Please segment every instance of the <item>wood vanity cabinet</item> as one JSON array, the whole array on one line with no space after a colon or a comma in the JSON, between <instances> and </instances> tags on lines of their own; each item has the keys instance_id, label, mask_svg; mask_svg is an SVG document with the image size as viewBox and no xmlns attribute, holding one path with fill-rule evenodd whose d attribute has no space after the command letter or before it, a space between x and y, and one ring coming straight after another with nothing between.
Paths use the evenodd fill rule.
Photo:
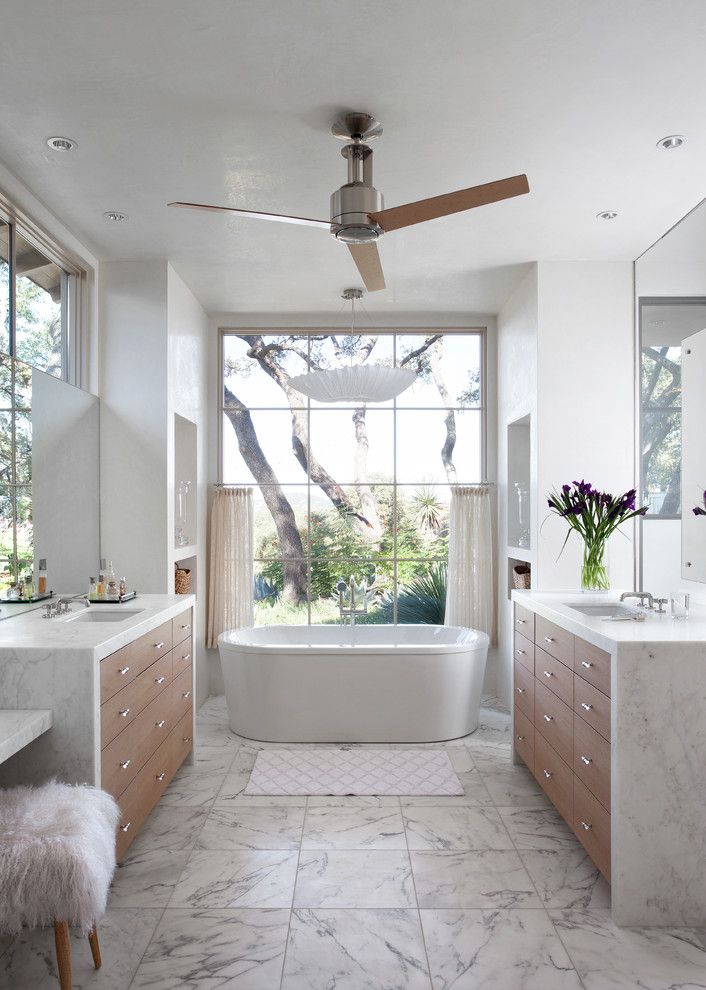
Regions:
<instances>
[{"instance_id":1,"label":"wood vanity cabinet","mask_svg":"<svg viewBox=\"0 0 706 990\"><path fill-rule=\"evenodd\" d=\"M572 829L601 873L610 881L610 805L611 801L610 692L611 657L608 653L516 603L514 618L513 740L516 753L532 772L540 786ZM530 672L527 660L531 654L535 668Z\"/></svg>"},{"instance_id":2,"label":"wood vanity cabinet","mask_svg":"<svg viewBox=\"0 0 706 990\"><path fill-rule=\"evenodd\" d=\"M101 786L116 798L121 810L116 855L120 860L178 769L193 748L193 692L192 635L193 609L188 609L101 661L100 691L101 697Z\"/></svg>"}]
</instances>

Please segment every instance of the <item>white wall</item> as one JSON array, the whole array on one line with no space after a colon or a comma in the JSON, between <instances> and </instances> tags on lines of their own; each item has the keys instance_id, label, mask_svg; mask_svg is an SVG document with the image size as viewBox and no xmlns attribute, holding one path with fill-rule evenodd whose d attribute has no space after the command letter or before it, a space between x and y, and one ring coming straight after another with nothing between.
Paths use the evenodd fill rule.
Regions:
<instances>
[{"instance_id":1,"label":"white wall","mask_svg":"<svg viewBox=\"0 0 706 990\"><path fill-rule=\"evenodd\" d=\"M572 537L559 557L566 530L564 521L552 516L542 525L546 492L563 483L584 477L600 489L618 493L635 486L635 371L632 264L627 262L548 262L538 266L539 337L538 342L538 493L541 531L538 535L536 586L545 590L577 589L580 581L581 541ZM610 539L608 563L612 588L634 588L634 526L629 523Z\"/></svg>"},{"instance_id":2,"label":"white wall","mask_svg":"<svg viewBox=\"0 0 706 990\"><path fill-rule=\"evenodd\" d=\"M537 404L537 343L538 321L537 266L533 266L505 303L497 317L497 452L498 512L498 634L497 695L506 705L510 703L512 673L512 612L508 595L507 530L508 492L508 424L530 414L530 442L532 451L536 448ZM531 532L536 535L537 500L536 495L536 459L533 455L530 459L531 477ZM528 555L532 562L534 546Z\"/></svg>"}]
</instances>

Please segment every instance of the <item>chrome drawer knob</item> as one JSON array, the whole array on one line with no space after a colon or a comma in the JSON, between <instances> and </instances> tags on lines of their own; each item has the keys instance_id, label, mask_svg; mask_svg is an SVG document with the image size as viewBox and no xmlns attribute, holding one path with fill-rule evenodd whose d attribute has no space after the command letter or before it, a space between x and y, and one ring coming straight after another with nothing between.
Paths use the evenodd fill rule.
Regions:
<instances>
[{"instance_id":1,"label":"chrome drawer knob","mask_svg":"<svg viewBox=\"0 0 706 990\"><path fill-rule=\"evenodd\" d=\"M163 675L155 679L155 683L160 684L161 684L165 681L166 677Z\"/></svg>"},{"instance_id":2,"label":"chrome drawer knob","mask_svg":"<svg viewBox=\"0 0 706 990\"><path fill-rule=\"evenodd\" d=\"M127 833L131 826L131 822L129 820L125 825L120 828L123 833Z\"/></svg>"},{"instance_id":3,"label":"chrome drawer knob","mask_svg":"<svg viewBox=\"0 0 706 990\"><path fill-rule=\"evenodd\" d=\"M591 830L593 825L582 820L581 820L580 824L584 830Z\"/></svg>"},{"instance_id":4,"label":"chrome drawer knob","mask_svg":"<svg viewBox=\"0 0 706 990\"><path fill-rule=\"evenodd\" d=\"M119 669L120 676L121 675L125 675L128 671L129 673L130 668L129 666L125 666L125 667Z\"/></svg>"},{"instance_id":5,"label":"chrome drawer knob","mask_svg":"<svg viewBox=\"0 0 706 990\"><path fill-rule=\"evenodd\" d=\"M591 764L593 762L592 759L587 757L581 754L580 758L583 764L587 766Z\"/></svg>"},{"instance_id":6,"label":"chrome drawer knob","mask_svg":"<svg viewBox=\"0 0 706 990\"><path fill-rule=\"evenodd\" d=\"M584 668L588 669L594 666L595 665L591 662L582 659L581 664Z\"/></svg>"},{"instance_id":7,"label":"chrome drawer knob","mask_svg":"<svg viewBox=\"0 0 706 990\"><path fill-rule=\"evenodd\" d=\"M157 775L156 776L156 780L161 782L165 779L166 775L166 771L163 771Z\"/></svg>"},{"instance_id":8,"label":"chrome drawer knob","mask_svg":"<svg viewBox=\"0 0 706 990\"><path fill-rule=\"evenodd\" d=\"M130 709L129 707L119 711L120 716L124 718L130 713Z\"/></svg>"},{"instance_id":9,"label":"chrome drawer knob","mask_svg":"<svg viewBox=\"0 0 706 990\"><path fill-rule=\"evenodd\" d=\"M521 649L517 649L516 652L519 655L525 655L526 651Z\"/></svg>"},{"instance_id":10,"label":"chrome drawer knob","mask_svg":"<svg viewBox=\"0 0 706 990\"><path fill-rule=\"evenodd\" d=\"M190 689L188 692L182 693L182 697L185 699L187 699L190 697L191 693Z\"/></svg>"},{"instance_id":11,"label":"chrome drawer knob","mask_svg":"<svg viewBox=\"0 0 706 990\"><path fill-rule=\"evenodd\" d=\"M526 622L526 620L519 618L515 621L519 624L525 624Z\"/></svg>"},{"instance_id":12,"label":"chrome drawer knob","mask_svg":"<svg viewBox=\"0 0 706 990\"><path fill-rule=\"evenodd\" d=\"M553 672L550 672L546 670L543 671L545 677L550 678L554 676Z\"/></svg>"},{"instance_id":13,"label":"chrome drawer knob","mask_svg":"<svg viewBox=\"0 0 706 990\"><path fill-rule=\"evenodd\" d=\"M524 694L526 689L519 687L517 688L516 689L517 693L522 694Z\"/></svg>"},{"instance_id":14,"label":"chrome drawer knob","mask_svg":"<svg viewBox=\"0 0 706 990\"><path fill-rule=\"evenodd\" d=\"M131 759L128 759L120 763L120 765L121 769L125 770L129 767L131 763Z\"/></svg>"},{"instance_id":15,"label":"chrome drawer knob","mask_svg":"<svg viewBox=\"0 0 706 990\"><path fill-rule=\"evenodd\" d=\"M543 718L546 722L550 722L554 720L554 717L550 715L544 713Z\"/></svg>"},{"instance_id":16,"label":"chrome drawer knob","mask_svg":"<svg viewBox=\"0 0 706 990\"><path fill-rule=\"evenodd\" d=\"M550 779L553 775L553 772L546 769L543 769L543 774L546 779Z\"/></svg>"},{"instance_id":17,"label":"chrome drawer knob","mask_svg":"<svg viewBox=\"0 0 706 990\"><path fill-rule=\"evenodd\" d=\"M583 710L588 711L592 709L594 705L586 703L582 702L581 706Z\"/></svg>"},{"instance_id":18,"label":"chrome drawer knob","mask_svg":"<svg viewBox=\"0 0 706 990\"><path fill-rule=\"evenodd\" d=\"M518 741L523 741L525 740L525 736L521 735L519 735L516 737Z\"/></svg>"},{"instance_id":19,"label":"chrome drawer knob","mask_svg":"<svg viewBox=\"0 0 706 990\"><path fill-rule=\"evenodd\" d=\"M159 649L163 647L164 647L165 644L162 640L161 642L155 643L154 646L155 649Z\"/></svg>"},{"instance_id":20,"label":"chrome drawer knob","mask_svg":"<svg viewBox=\"0 0 706 990\"><path fill-rule=\"evenodd\" d=\"M190 630L191 628L191 624L186 624L181 626L182 630Z\"/></svg>"},{"instance_id":21,"label":"chrome drawer knob","mask_svg":"<svg viewBox=\"0 0 706 990\"><path fill-rule=\"evenodd\" d=\"M550 643L556 642L554 638L545 636L544 638L545 642Z\"/></svg>"},{"instance_id":22,"label":"chrome drawer knob","mask_svg":"<svg viewBox=\"0 0 706 990\"><path fill-rule=\"evenodd\" d=\"M190 660L191 658L191 654L189 653L182 656L181 660L185 662Z\"/></svg>"},{"instance_id":23,"label":"chrome drawer knob","mask_svg":"<svg viewBox=\"0 0 706 990\"><path fill-rule=\"evenodd\" d=\"M183 737L183 740L181 740L185 743L190 743L191 741L191 737L186 736L188 737Z\"/></svg>"},{"instance_id":24,"label":"chrome drawer knob","mask_svg":"<svg viewBox=\"0 0 706 990\"><path fill-rule=\"evenodd\" d=\"M161 720L155 723L155 727L162 728L166 724L166 720Z\"/></svg>"}]
</instances>

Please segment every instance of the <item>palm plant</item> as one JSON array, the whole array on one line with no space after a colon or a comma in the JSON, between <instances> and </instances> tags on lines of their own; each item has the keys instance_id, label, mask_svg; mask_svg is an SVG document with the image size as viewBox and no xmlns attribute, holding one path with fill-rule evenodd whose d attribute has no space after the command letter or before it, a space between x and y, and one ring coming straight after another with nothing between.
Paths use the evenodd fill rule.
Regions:
<instances>
[{"instance_id":1,"label":"palm plant","mask_svg":"<svg viewBox=\"0 0 706 990\"><path fill-rule=\"evenodd\" d=\"M443 625L445 617L447 582L447 568L445 564L435 563L430 566L428 573L417 576L399 590L397 601L397 620L399 624L420 624ZM392 622L394 613L392 596L387 595L380 610L386 622Z\"/></svg>"},{"instance_id":2,"label":"palm plant","mask_svg":"<svg viewBox=\"0 0 706 990\"><path fill-rule=\"evenodd\" d=\"M419 489L414 496L414 514L415 522L421 531L427 533L436 533L440 530L443 523L445 507L432 488L425 487Z\"/></svg>"}]
</instances>

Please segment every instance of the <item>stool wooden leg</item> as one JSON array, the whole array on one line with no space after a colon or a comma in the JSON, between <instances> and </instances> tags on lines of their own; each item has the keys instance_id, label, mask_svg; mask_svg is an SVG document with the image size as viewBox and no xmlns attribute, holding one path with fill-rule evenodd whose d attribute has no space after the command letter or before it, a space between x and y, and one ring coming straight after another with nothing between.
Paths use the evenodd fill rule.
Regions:
<instances>
[{"instance_id":1,"label":"stool wooden leg","mask_svg":"<svg viewBox=\"0 0 706 990\"><path fill-rule=\"evenodd\" d=\"M95 922L93 927L88 934L88 938L91 950L95 969L100 969L102 964L99 942Z\"/></svg>"},{"instance_id":2,"label":"stool wooden leg","mask_svg":"<svg viewBox=\"0 0 706 990\"><path fill-rule=\"evenodd\" d=\"M55 920L54 925L56 953L61 990L71 990L72 982L71 943L69 929L67 921Z\"/></svg>"}]
</instances>

